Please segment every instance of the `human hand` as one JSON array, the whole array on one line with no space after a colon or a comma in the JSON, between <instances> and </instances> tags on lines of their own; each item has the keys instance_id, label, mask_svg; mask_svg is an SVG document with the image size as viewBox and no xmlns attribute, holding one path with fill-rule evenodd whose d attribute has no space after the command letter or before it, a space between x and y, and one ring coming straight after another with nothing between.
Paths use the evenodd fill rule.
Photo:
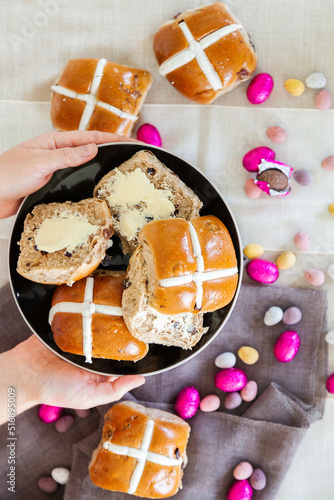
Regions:
<instances>
[{"instance_id":1,"label":"human hand","mask_svg":"<svg viewBox=\"0 0 334 500\"><path fill-rule=\"evenodd\" d=\"M8 217L15 214L23 198L41 188L49 181L56 170L80 165L94 158L98 151L97 144L126 141L134 141L129 138L118 136L114 134L95 131L72 131L70 132L47 132L34 139L29 140L10 149L0 156L0 218Z\"/></svg>"},{"instance_id":2,"label":"human hand","mask_svg":"<svg viewBox=\"0 0 334 500\"><path fill-rule=\"evenodd\" d=\"M16 389L16 395L19 407L15 410L19 413L33 406L41 403L56 406L78 409L84 409L118 400L127 392L145 383L144 377L135 375L129 375L118 377L113 377L95 374L68 363L48 349L37 337L33 334L30 338L19 344L12 350L0 355L1 384L7 393L7 388L13 385ZM6 421L6 415L1 414L0 423ZM2 408L6 409L6 405L2 404Z\"/></svg>"}]
</instances>

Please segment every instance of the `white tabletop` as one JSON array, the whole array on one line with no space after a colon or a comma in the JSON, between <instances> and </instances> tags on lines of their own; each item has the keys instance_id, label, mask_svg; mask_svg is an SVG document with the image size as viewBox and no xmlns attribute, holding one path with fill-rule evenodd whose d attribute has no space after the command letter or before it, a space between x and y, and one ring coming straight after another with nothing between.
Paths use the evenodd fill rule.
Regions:
<instances>
[{"instance_id":1,"label":"white tabletop","mask_svg":"<svg viewBox=\"0 0 334 500\"><path fill-rule=\"evenodd\" d=\"M284 90L283 84L286 78L304 78L313 71L324 71L328 80L327 88L334 95L334 65L333 34L334 2L301 0L231 0L226 2L242 22L254 41L259 57L258 71L270 72L275 80L274 90L269 100L261 106L251 106L245 97L245 84L208 106L195 105L179 95L159 73L152 48L152 36L162 23L180 12L206 4L199 0L140 1L136 0L42 0L36 3L29 0L13 0L3 4L0 20L0 117L0 152L22 141L52 129L49 114L50 86L68 59L84 57L106 58L111 61L150 70L155 80L144 106L139 123L149 122L157 126L163 139L163 146L201 168L219 187L235 214L244 244L254 242L265 246L265 258L274 259L284 250L296 251L297 263L294 268L281 272L278 285L312 288L304 279L304 270L315 267L326 272L328 265L334 263L334 219L327 210L329 203L334 202L334 173L323 170L320 165L322 159L333 153L334 108L328 111L319 111L314 107L315 91L307 89L302 97L294 98ZM331 429L334 418L334 398L329 396L324 419L311 427L277 496L278 500L300 500L329 499L333 497L333 471L334 434ZM310 169L315 177L311 186L303 187L292 181L292 192L286 197L271 198L265 195L258 200L249 200L244 193L244 183L250 175L242 168L241 159L250 148L260 145L271 146L277 153L276 159L299 169ZM0 221L0 285L7 283L7 246L13 219ZM288 137L285 143L276 145L270 142L265 133L267 126L282 125L287 131ZM293 242L293 235L302 229L310 234L312 244L309 252L297 252ZM326 282L321 288L329 292L329 329L334 329L334 282L326 274ZM329 346L329 373L334 372L334 348Z\"/></svg>"}]
</instances>

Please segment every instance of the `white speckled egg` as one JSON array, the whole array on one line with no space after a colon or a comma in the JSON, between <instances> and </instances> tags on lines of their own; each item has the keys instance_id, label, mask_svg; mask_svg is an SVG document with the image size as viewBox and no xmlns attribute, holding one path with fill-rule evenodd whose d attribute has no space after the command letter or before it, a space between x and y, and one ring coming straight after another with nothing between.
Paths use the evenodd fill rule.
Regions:
<instances>
[{"instance_id":1,"label":"white speckled egg","mask_svg":"<svg viewBox=\"0 0 334 500\"><path fill-rule=\"evenodd\" d=\"M311 89L321 89L325 87L327 82L326 78L324 74L320 72L316 72L309 75L308 76L305 81L306 86Z\"/></svg>"},{"instance_id":2,"label":"white speckled egg","mask_svg":"<svg viewBox=\"0 0 334 500\"><path fill-rule=\"evenodd\" d=\"M52 470L51 475L54 480L55 481L60 484L65 485L68 481L70 473L70 472L67 468L61 467L57 467Z\"/></svg>"},{"instance_id":3,"label":"white speckled egg","mask_svg":"<svg viewBox=\"0 0 334 500\"><path fill-rule=\"evenodd\" d=\"M327 343L331 345L334 345L334 330L330 330L326 335L325 340L326 338Z\"/></svg>"},{"instance_id":4,"label":"white speckled egg","mask_svg":"<svg viewBox=\"0 0 334 500\"><path fill-rule=\"evenodd\" d=\"M264 318L264 324L267 326L272 326L277 324L282 320L283 316L283 311L280 307L276 306L271 306L266 312Z\"/></svg>"}]
</instances>

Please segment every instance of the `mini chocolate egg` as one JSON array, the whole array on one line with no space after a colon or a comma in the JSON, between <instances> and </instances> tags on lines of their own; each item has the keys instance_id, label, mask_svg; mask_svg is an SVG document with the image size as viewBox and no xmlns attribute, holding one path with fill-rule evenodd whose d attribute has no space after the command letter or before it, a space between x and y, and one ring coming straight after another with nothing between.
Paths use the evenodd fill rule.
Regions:
<instances>
[{"instance_id":1,"label":"mini chocolate egg","mask_svg":"<svg viewBox=\"0 0 334 500\"><path fill-rule=\"evenodd\" d=\"M274 354L277 360L282 363L286 363L292 361L298 352L300 345L300 338L297 332L293 331L285 331L280 335L275 344L274 349Z\"/></svg>"},{"instance_id":2,"label":"mini chocolate egg","mask_svg":"<svg viewBox=\"0 0 334 500\"><path fill-rule=\"evenodd\" d=\"M317 109L322 110L327 110L331 108L332 104L332 99L331 95L329 91L325 89L322 89L316 96L315 101L315 105Z\"/></svg>"},{"instance_id":3,"label":"mini chocolate egg","mask_svg":"<svg viewBox=\"0 0 334 500\"><path fill-rule=\"evenodd\" d=\"M322 159L321 166L322 168L329 171L334 171L334 155L326 157L323 161Z\"/></svg>"},{"instance_id":4,"label":"mini chocolate egg","mask_svg":"<svg viewBox=\"0 0 334 500\"><path fill-rule=\"evenodd\" d=\"M256 468L253 473L250 479L250 483L253 489L257 491L263 490L265 487L267 482L265 473L260 469Z\"/></svg>"},{"instance_id":5,"label":"mini chocolate egg","mask_svg":"<svg viewBox=\"0 0 334 500\"><path fill-rule=\"evenodd\" d=\"M334 216L334 202L332 203L328 206L328 210L330 213L330 214Z\"/></svg>"},{"instance_id":6,"label":"mini chocolate egg","mask_svg":"<svg viewBox=\"0 0 334 500\"><path fill-rule=\"evenodd\" d=\"M237 480L242 480L249 479L253 473L253 469L252 465L248 462L244 461L245 462L241 462L234 468L233 473L233 477Z\"/></svg>"},{"instance_id":7,"label":"mini chocolate egg","mask_svg":"<svg viewBox=\"0 0 334 500\"><path fill-rule=\"evenodd\" d=\"M266 131L266 134L270 140L276 143L283 143L286 139L287 135L285 129L281 127L277 126L271 126L273 127L269 127Z\"/></svg>"},{"instance_id":8,"label":"mini chocolate egg","mask_svg":"<svg viewBox=\"0 0 334 500\"><path fill-rule=\"evenodd\" d=\"M42 404L39 409L38 416L40 420L46 423L50 423L54 422L59 419L64 409L65 408L54 406L53 406Z\"/></svg>"},{"instance_id":9,"label":"mini chocolate egg","mask_svg":"<svg viewBox=\"0 0 334 500\"><path fill-rule=\"evenodd\" d=\"M334 264L332 264L327 268L327 272L329 276L333 281L334 279Z\"/></svg>"},{"instance_id":10,"label":"mini chocolate egg","mask_svg":"<svg viewBox=\"0 0 334 500\"><path fill-rule=\"evenodd\" d=\"M219 368L221 369L234 367L236 363L236 356L231 352L224 352L226 353L222 353L216 357L215 361L215 365Z\"/></svg>"},{"instance_id":11,"label":"mini chocolate egg","mask_svg":"<svg viewBox=\"0 0 334 500\"><path fill-rule=\"evenodd\" d=\"M307 282L314 286L320 286L324 284L325 280L325 276L323 272L319 270L315 269L310 269L305 272L305 278Z\"/></svg>"},{"instance_id":12,"label":"mini chocolate egg","mask_svg":"<svg viewBox=\"0 0 334 500\"><path fill-rule=\"evenodd\" d=\"M334 345L334 330L330 330L326 335L325 338L327 343L331 345Z\"/></svg>"},{"instance_id":13,"label":"mini chocolate egg","mask_svg":"<svg viewBox=\"0 0 334 500\"><path fill-rule=\"evenodd\" d=\"M241 396L239 392L229 392L226 396L224 402L224 407L229 410L231 410L235 409L241 405L242 401L242 400Z\"/></svg>"},{"instance_id":14,"label":"mini chocolate egg","mask_svg":"<svg viewBox=\"0 0 334 500\"><path fill-rule=\"evenodd\" d=\"M245 246L244 251L243 249L245 256L249 259L253 259L258 258L262 256L264 252L264 248L260 245L256 244L252 243L254 244L249 244Z\"/></svg>"},{"instance_id":15,"label":"mini chocolate egg","mask_svg":"<svg viewBox=\"0 0 334 500\"><path fill-rule=\"evenodd\" d=\"M246 170L252 172L257 172L260 164L262 160L266 160L266 161L270 162L275 160L276 153L272 149L268 147L260 146L253 149L247 152L243 158L243 165Z\"/></svg>"},{"instance_id":16,"label":"mini chocolate egg","mask_svg":"<svg viewBox=\"0 0 334 500\"><path fill-rule=\"evenodd\" d=\"M297 307L294 306L287 309L286 310L283 315L282 322L286 325L293 325L297 323L301 320L302 316L302 314L301 310Z\"/></svg>"},{"instance_id":17,"label":"mini chocolate egg","mask_svg":"<svg viewBox=\"0 0 334 500\"><path fill-rule=\"evenodd\" d=\"M302 95L305 91L305 87L304 83L300 80L296 79L289 79L285 81L284 86L287 91L293 96L297 97Z\"/></svg>"},{"instance_id":18,"label":"mini chocolate egg","mask_svg":"<svg viewBox=\"0 0 334 500\"><path fill-rule=\"evenodd\" d=\"M220 399L215 395L208 395L202 399L200 403L200 407L201 411L206 412L212 412L217 410L220 406Z\"/></svg>"},{"instance_id":19,"label":"mini chocolate egg","mask_svg":"<svg viewBox=\"0 0 334 500\"><path fill-rule=\"evenodd\" d=\"M91 411L90 409L76 409L75 411L76 415L80 418L86 418L90 415Z\"/></svg>"},{"instance_id":20,"label":"mini chocolate egg","mask_svg":"<svg viewBox=\"0 0 334 500\"><path fill-rule=\"evenodd\" d=\"M156 127L148 123L144 123L146 124L141 125L137 131L137 139L142 142L160 147L162 144L161 137Z\"/></svg>"},{"instance_id":21,"label":"mini chocolate egg","mask_svg":"<svg viewBox=\"0 0 334 500\"><path fill-rule=\"evenodd\" d=\"M280 307L276 306L271 306L266 312L264 318L264 324L267 326L272 326L277 324L282 320L283 316L283 311Z\"/></svg>"},{"instance_id":22,"label":"mini chocolate egg","mask_svg":"<svg viewBox=\"0 0 334 500\"><path fill-rule=\"evenodd\" d=\"M56 421L55 426L56 430L60 433L64 433L68 431L72 426L74 423L74 417L71 415L66 415L62 416Z\"/></svg>"},{"instance_id":23,"label":"mini chocolate egg","mask_svg":"<svg viewBox=\"0 0 334 500\"><path fill-rule=\"evenodd\" d=\"M326 384L326 388L329 393L334 394L334 373L328 377Z\"/></svg>"},{"instance_id":24,"label":"mini chocolate egg","mask_svg":"<svg viewBox=\"0 0 334 500\"><path fill-rule=\"evenodd\" d=\"M227 495L226 500L251 500L251 499L253 495L253 490L248 481L249 480L244 480L240 481L237 481L233 484L229 490Z\"/></svg>"},{"instance_id":25,"label":"mini chocolate egg","mask_svg":"<svg viewBox=\"0 0 334 500\"><path fill-rule=\"evenodd\" d=\"M297 249L301 251L308 251L311 245L310 237L307 233L303 231L299 231L294 237L294 243Z\"/></svg>"},{"instance_id":26,"label":"mini chocolate egg","mask_svg":"<svg viewBox=\"0 0 334 500\"><path fill-rule=\"evenodd\" d=\"M311 171L305 170L299 169L301 170L295 170L293 174L293 177L295 181L299 184L303 186L307 186L311 184L313 181L313 175Z\"/></svg>"},{"instance_id":27,"label":"mini chocolate egg","mask_svg":"<svg viewBox=\"0 0 334 500\"><path fill-rule=\"evenodd\" d=\"M262 259L254 259L246 265L246 270L251 279L258 282L268 284L273 283L277 280L279 276L279 272L277 266L273 263L269 261Z\"/></svg>"},{"instance_id":28,"label":"mini chocolate egg","mask_svg":"<svg viewBox=\"0 0 334 500\"><path fill-rule=\"evenodd\" d=\"M62 485L65 485L68 481L70 473L70 472L67 468L63 467L57 467L53 469L51 473L52 478L58 483Z\"/></svg>"},{"instance_id":29,"label":"mini chocolate egg","mask_svg":"<svg viewBox=\"0 0 334 500\"><path fill-rule=\"evenodd\" d=\"M279 255L279 256L276 260L276 264L279 270L285 270L290 268L294 266L296 262L296 258L293 252L287 251L286 251Z\"/></svg>"},{"instance_id":30,"label":"mini chocolate egg","mask_svg":"<svg viewBox=\"0 0 334 500\"><path fill-rule=\"evenodd\" d=\"M238 355L241 361L242 361L246 364L251 365L255 364L258 360L259 359L259 355L258 351L254 348L249 346L244 346L238 349Z\"/></svg>"},{"instance_id":31,"label":"mini chocolate egg","mask_svg":"<svg viewBox=\"0 0 334 500\"><path fill-rule=\"evenodd\" d=\"M242 399L246 402L250 402L254 400L255 399L257 395L258 387L257 383L252 380L248 382L247 383L244 388L240 391Z\"/></svg>"},{"instance_id":32,"label":"mini chocolate egg","mask_svg":"<svg viewBox=\"0 0 334 500\"><path fill-rule=\"evenodd\" d=\"M247 382L247 376L244 371L238 368L234 367L233 368L229 368L221 370L216 374L214 379L216 387L221 390L225 392L233 392L241 390L245 386Z\"/></svg>"},{"instance_id":33,"label":"mini chocolate egg","mask_svg":"<svg viewBox=\"0 0 334 500\"><path fill-rule=\"evenodd\" d=\"M248 178L245 184L245 192L248 198L253 199L257 199L261 196L262 192L262 190L255 184L254 179L250 178L249 180Z\"/></svg>"},{"instance_id":34,"label":"mini chocolate egg","mask_svg":"<svg viewBox=\"0 0 334 500\"><path fill-rule=\"evenodd\" d=\"M38 486L40 489L42 491L46 493L53 493L57 490L58 486L57 482L50 476L46 476L41 478L38 480Z\"/></svg>"},{"instance_id":35,"label":"mini chocolate egg","mask_svg":"<svg viewBox=\"0 0 334 500\"><path fill-rule=\"evenodd\" d=\"M176 399L175 406L176 413L183 419L188 419L194 416L198 409L200 402L200 397L198 392L196 388L191 386L192 387L186 387L181 390L178 395Z\"/></svg>"},{"instance_id":36,"label":"mini chocolate egg","mask_svg":"<svg viewBox=\"0 0 334 500\"><path fill-rule=\"evenodd\" d=\"M319 72L315 72L307 76L305 82L306 86L311 89L321 89L325 87L327 82L326 78L324 74Z\"/></svg>"},{"instance_id":37,"label":"mini chocolate egg","mask_svg":"<svg viewBox=\"0 0 334 500\"><path fill-rule=\"evenodd\" d=\"M257 176L256 180L268 184L270 188L276 191L283 191L287 189L288 185L288 179L283 173L276 169L272 168L273 169L268 169L263 172Z\"/></svg>"},{"instance_id":38,"label":"mini chocolate egg","mask_svg":"<svg viewBox=\"0 0 334 500\"><path fill-rule=\"evenodd\" d=\"M254 182L266 193L271 196L275 196L278 195L283 196L288 195L291 189L290 186L290 178L292 174L293 169L287 165L282 163L282 162L262 160L259 166L258 173Z\"/></svg>"},{"instance_id":39,"label":"mini chocolate egg","mask_svg":"<svg viewBox=\"0 0 334 500\"><path fill-rule=\"evenodd\" d=\"M273 89L274 83L273 79L270 74L266 73L260 73L253 78L250 83L247 89L247 97L250 103L255 105L256 104L260 104L266 101L269 97Z\"/></svg>"}]
</instances>

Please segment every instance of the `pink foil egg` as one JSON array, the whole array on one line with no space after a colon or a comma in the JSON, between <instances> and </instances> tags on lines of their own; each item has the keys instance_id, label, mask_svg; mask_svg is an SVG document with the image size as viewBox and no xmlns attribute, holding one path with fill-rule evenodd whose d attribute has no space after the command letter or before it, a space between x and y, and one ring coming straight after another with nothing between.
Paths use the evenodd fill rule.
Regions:
<instances>
[{"instance_id":1,"label":"pink foil egg","mask_svg":"<svg viewBox=\"0 0 334 500\"><path fill-rule=\"evenodd\" d=\"M148 123L144 123L146 124L141 125L137 131L137 139L142 142L160 147L162 144L161 137L156 127Z\"/></svg>"},{"instance_id":2,"label":"pink foil egg","mask_svg":"<svg viewBox=\"0 0 334 500\"><path fill-rule=\"evenodd\" d=\"M328 377L326 384L326 388L329 393L334 394L334 373Z\"/></svg>"},{"instance_id":3,"label":"pink foil egg","mask_svg":"<svg viewBox=\"0 0 334 500\"><path fill-rule=\"evenodd\" d=\"M253 490L248 481L249 480L244 480L240 481L237 481L233 484L229 490L227 495L226 500L251 500L251 499L253 495Z\"/></svg>"},{"instance_id":4,"label":"pink foil egg","mask_svg":"<svg viewBox=\"0 0 334 500\"><path fill-rule=\"evenodd\" d=\"M317 94L315 101L316 108L320 110L326 110L331 108L332 104L332 99L331 95L328 90L324 89Z\"/></svg>"},{"instance_id":5,"label":"pink foil egg","mask_svg":"<svg viewBox=\"0 0 334 500\"><path fill-rule=\"evenodd\" d=\"M247 376L244 371L238 368L234 367L233 368L229 368L221 370L216 374L214 379L216 387L221 390L225 392L233 392L241 390L247 383Z\"/></svg>"},{"instance_id":6,"label":"pink foil egg","mask_svg":"<svg viewBox=\"0 0 334 500\"><path fill-rule=\"evenodd\" d=\"M320 286L324 284L325 280L325 276L323 272L319 270L315 269L310 269L305 272L305 278L307 282L314 286Z\"/></svg>"},{"instance_id":7,"label":"pink foil egg","mask_svg":"<svg viewBox=\"0 0 334 500\"><path fill-rule=\"evenodd\" d=\"M276 154L272 149L268 147L261 146L253 149L247 152L243 158L243 165L245 169L251 172L257 172L259 165L263 159L269 162L274 161Z\"/></svg>"},{"instance_id":8,"label":"pink foil egg","mask_svg":"<svg viewBox=\"0 0 334 500\"><path fill-rule=\"evenodd\" d=\"M286 331L281 334L275 344L274 349L274 354L277 360L282 363L286 363L291 361L295 357L298 352L300 345L300 338L296 331Z\"/></svg>"},{"instance_id":9,"label":"pink foil egg","mask_svg":"<svg viewBox=\"0 0 334 500\"><path fill-rule=\"evenodd\" d=\"M279 277L279 272L277 266L273 263L269 261L262 259L254 259L246 265L246 270L251 279L258 282L266 284L274 283Z\"/></svg>"},{"instance_id":10,"label":"pink foil egg","mask_svg":"<svg viewBox=\"0 0 334 500\"><path fill-rule=\"evenodd\" d=\"M195 387L186 387L180 391L177 397L175 405L175 409L177 413L180 417L184 419L188 419L194 416L199 406L200 402L200 397L198 392Z\"/></svg>"},{"instance_id":11,"label":"pink foil egg","mask_svg":"<svg viewBox=\"0 0 334 500\"><path fill-rule=\"evenodd\" d=\"M272 91L274 84L273 79L270 74L266 73L260 73L253 78L250 83L247 90L247 98L251 104L260 104L266 101L269 97Z\"/></svg>"},{"instance_id":12,"label":"pink foil egg","mask_svg":"<svg viewBox=\"0 0 334 500\"><path fill-rule=\"evenodd\" d=\"M245 184L245 192L248 198L253 199L257 199L261 196L262 192L262 190L255 184L254 179L250 178L249 180L248 178Z\"/></svg>"},{"instance_id":13,"label":"pink foil egg","mask_svg":"<svg viewBox=\"0 0 334 500\"><path fill-rule=\"evenodd\" d=\"M200 407L201 411L206 412L210 412L215 411L219 408L220 404L220 399L215 395L208 395L202 399L200 403Z\"/></svg>"},{"instance_id":14,"label":"pink foil egg","mask_svg":"<svg viewBox=\"0 0 334 500\"><path fill-rule=\"evenodd\" d=\"M51 423L57 421L61 415L63 411L63 408L55 406L51 406L43 404L42 404L39 409L38 416L40 420L46 423Z\"/></svg>"}]
</instances>

